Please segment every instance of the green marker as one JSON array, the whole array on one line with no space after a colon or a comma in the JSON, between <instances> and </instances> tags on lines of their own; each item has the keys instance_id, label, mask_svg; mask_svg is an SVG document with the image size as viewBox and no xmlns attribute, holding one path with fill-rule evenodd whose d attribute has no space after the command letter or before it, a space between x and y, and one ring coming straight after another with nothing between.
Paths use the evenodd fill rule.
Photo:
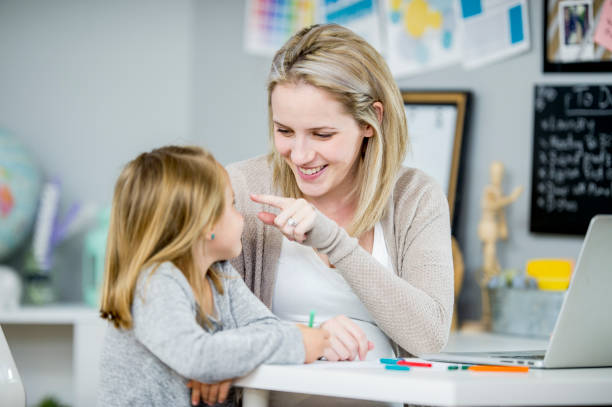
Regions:
<instances>
[{"instance_id":1,"label":"green marker","mask_svg":"<svg viewBox=\"0 0 612 407\"><path fill-rule=\"evenodd\" d=\"M309 323L308 325L311 329L313 326L315 316L315 312L316 311L312 310L310 312Z\"/></svg>"}]
</instances>

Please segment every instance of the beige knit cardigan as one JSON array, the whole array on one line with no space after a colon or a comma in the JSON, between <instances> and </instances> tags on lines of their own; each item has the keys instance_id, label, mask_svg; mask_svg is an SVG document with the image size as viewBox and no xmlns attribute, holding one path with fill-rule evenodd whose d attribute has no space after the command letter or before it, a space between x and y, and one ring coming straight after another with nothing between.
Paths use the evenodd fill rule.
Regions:
<instances>
[{"instance_id":1,"label":"beige knit cardigan","mask_svg":"<svg viewBox=\"0 0 612 407\"><path fill-rule=\"evenodd\" d=\"M438 184L420 170L402 167L397 177L396 183L381 222L385 241L393 267L393 272L384 267L359 245L357 239L351 237L333 221L319 213L305 243L328 255L330 262L344 278L371 314L379 327L394 343L398 355L431 353L441 350L447 342L453 309L453 267L448 203L444 193ZM244 215L245 225L242 238L243 252L231 262L244 279L247 285L267 306L271 306L283 235L275 228L267 226L257 218L257 213L264 210L276 213L275 209L250 201L250 193L281 195L272 184L271 170L264 156L229 165L228 171L235 192L237 209Z\"/></svg>"}]
</instances>

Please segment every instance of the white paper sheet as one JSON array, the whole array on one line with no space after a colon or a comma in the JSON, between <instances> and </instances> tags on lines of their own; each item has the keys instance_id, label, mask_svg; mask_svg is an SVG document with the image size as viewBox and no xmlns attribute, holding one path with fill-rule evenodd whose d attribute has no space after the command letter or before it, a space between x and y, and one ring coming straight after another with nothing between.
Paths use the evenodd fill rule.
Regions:
<instances>
[{"instance_id":1,"label":"white paper sheet","mask_svg":"<svg viewBox=\"0 0 612 407\"><path fill-rule=\"evenodd\" d=\"M528 17L526 0L482 0L480 4L480 12L462 18L462 25L464 37L463 58L463 66L469 69L475 68L507 58L511 57L526 51L530 48L530 38L528 26ZM472 0L468 1L461 1L463 8L468 3L472 6L476 1Z\"/></svg>"}]
</instances>

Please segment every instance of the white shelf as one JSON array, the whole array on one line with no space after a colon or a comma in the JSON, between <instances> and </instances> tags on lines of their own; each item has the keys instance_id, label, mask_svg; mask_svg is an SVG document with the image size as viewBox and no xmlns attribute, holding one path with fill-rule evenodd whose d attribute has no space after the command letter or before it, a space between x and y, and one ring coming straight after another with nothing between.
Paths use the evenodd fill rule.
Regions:
<instances>
[{"instance_id":1,"label":"white shelf","mask_svg":"<svg viewBox=\"0 0 612 407\"><path fill-rule=\"evenodd\" d=\"M23 306L11 311L0 311L0 323L3 329L24 383L28 400L39 400L46 394L61 394L67 403L76 407L89 406L96 396L99 377L99 359L108 322L99 318L99 310L81 303L57 303L44 306Z\"/></svg>"},{"instance_id":2,"label":"white shelf","mask_svg":"<svg viewBox=\"0 0 612 407\"><path fill-rule=\"evenodd\" d=\"M99 311L84 304L76 304L67 303L65 304L52 304L45 306L23 306L11 311L0 311L0 324L26 324L49 325L73 325L77 323L93 321L99 319Z\"/></svg>"}]
</instances>

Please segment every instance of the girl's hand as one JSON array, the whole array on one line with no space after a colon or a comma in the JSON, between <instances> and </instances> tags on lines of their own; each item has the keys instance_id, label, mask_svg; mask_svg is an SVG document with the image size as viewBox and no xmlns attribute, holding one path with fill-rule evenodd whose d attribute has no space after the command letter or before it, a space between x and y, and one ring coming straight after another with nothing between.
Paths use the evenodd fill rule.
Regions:
<instances>
[{"instance_id":1,"label":"girl's hand","mask_svg":"<svg viewBox=\"0 0 612 407\"><path fill-rule=\"evenodd\" d=\"M271 195L263 195L251 194L252 201L273 206L280 209L280 213L276 215L268 212L260 212L257 217L266 224L277 227L289 240L296 241L302 244L306 238L306 234L312 229L316 216L316 211L310 203L303 199L297 199L282 197Z\"/></svg>"},{"instance_id":2,"label":"girl's hand","mask_svg":"<svg viewBox=\"0 0 612 407\"><path fill-rule=\"evenodd\" d=\"M360 360L365 360L367 353L374 348L374 344L368 340L364 332L357 324L347 317L343 315L339 315L323 323L320 327L330 333L330 338L331 348L326 349L324 356L328 361L353 360L358 356Z\"/></svg>"},{"instance_id":3,"label":"girl's hand","mask_svg":"<svg viewBox=\"0 0 612 407\"><path fill-rule=\"evenodd\" d=\"M301 324L296 324L301 331L305 350L305 363L311 363L323 356L326 348L330 347L329 337L329 333L323 329L317 328L310 328Z\"/></svg>"},{"instance_id":4,"label":"girl's hand","mask_svg":"<svg viewBox=\"0 0 612 407\"><path fill-rule=\"evenodd\" d=\"M186 386L192 389L191 399L192 405L196 406L200 403L200 399L208 405L213 405L217 403L222 403L226 401L233 379L229 379L221 382L212 384L202 383L191 379Z\"/></svg>"}]
</instances>

